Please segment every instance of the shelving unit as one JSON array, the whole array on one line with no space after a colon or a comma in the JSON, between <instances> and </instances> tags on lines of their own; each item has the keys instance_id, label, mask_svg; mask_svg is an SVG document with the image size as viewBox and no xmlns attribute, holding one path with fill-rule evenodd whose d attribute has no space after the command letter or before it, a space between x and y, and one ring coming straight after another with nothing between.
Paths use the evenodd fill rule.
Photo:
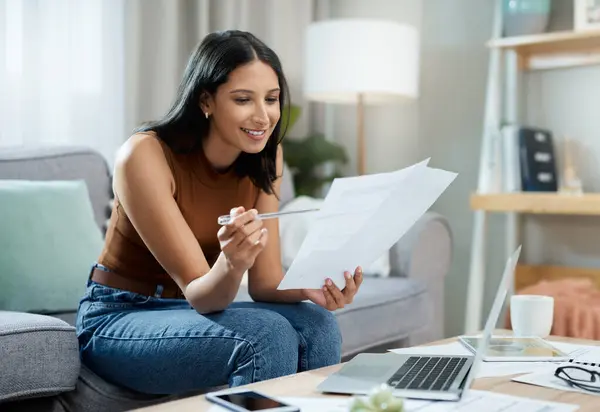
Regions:
<instances>
[{"instance_id":1,"label":"shelving unit","mask_svg":"<svg viewBox=\"0 0 600 412\"><path fill-rule=\"evenodd\" d=\"M486 234L487 213L504 213L506 217L506 251L509 256L519 245L520 214L588 215L600 216L600 194L564 195L559 193L503 192L511 178L505 167L500 169L498 153L502 136L501 124L520 124L520 92L523 73L528 71L558 69L600 64L600 30L580 32L569 31L508 38L502 38L502 11L501 2L497 0L492 39L487 45L490 50L490 60L486 98L486 107L477 192L470 196L470 206L474 213L474 221L465 322L465 333L473 333L481 329L485 274ZM539 280L578 276L592 278L600 287L600 269L547 266L537 266L518 264L513 285L517 289L535 283Z\"/></svg>"},{"instance_id":2,"label":"shelving unit","mask_svg":"<svg viewBox=\"0 0 600 412\"><path fill-rule=\"evenodd\" d=\"M517 266L515 277L515 289L518 290L536 283L541 279L550 280L555 280L567 277L572 278L576 277L589 279L593 281L597 287L600 287L600 269L593 268L575 267L556 266L548 265L530 265L522 264Z\"/></svg>"},{"instance_id":3,"label":"shelving unit","mask_svg":"<svg viewBox=\"0 0 600 412\"><path fill-rule=\"evenodd\" d=\"M483 210L489 212L507 212L529 214L551 214L574 215L593 215L600 216L600 193L585 194L580 196L576 196L548 193L518 192L520 193L509 193L475 194L471 196L470 206L474 210Z\"/></svg>"},{"instance_id":4,"label":"shelving unit","mask_svg":"<svg viewBox=\"0 0 600 412\"><path fill-rule=\"evenodd\" d=\"M600 30L576 32L571 31L548 33L536 35L494 39L487 43L489 48L514 51L520 59L519 68L526 71L534 70L555 69L600 64Z\"/></svg>"}]
</instances>

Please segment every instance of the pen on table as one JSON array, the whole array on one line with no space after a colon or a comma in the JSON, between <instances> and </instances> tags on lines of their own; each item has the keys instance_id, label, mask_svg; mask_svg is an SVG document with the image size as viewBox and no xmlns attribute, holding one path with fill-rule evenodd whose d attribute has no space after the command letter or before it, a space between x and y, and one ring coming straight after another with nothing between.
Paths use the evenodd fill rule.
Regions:
<instances>
[{"instance_id":1,"label":"pen on table","mask_svg":"<svg viewBox=\"0 0 600 412\"><path fill-rule=\"evenodd\" d=\"M256 216L257 219L262 220L277 218L282 216L312 212L318 211L321 209L315 208L311 209L306 209L296 210L281 212L275 212L260 214ZM218 217L218 225L225 225L229 223L232 218L231 215L223 215Z\"/></svg>"}]
</instances>

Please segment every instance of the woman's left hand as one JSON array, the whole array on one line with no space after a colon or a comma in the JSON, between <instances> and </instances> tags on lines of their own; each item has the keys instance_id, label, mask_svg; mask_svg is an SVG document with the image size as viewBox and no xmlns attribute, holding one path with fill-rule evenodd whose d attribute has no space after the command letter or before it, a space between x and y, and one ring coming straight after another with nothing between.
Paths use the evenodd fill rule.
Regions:
<instances>
[{"instance_id":1,"label":"woman's left hand","mask_svg":"<svg viewBox=\"0 0 600 412\"><path fill-rule=\"evenodd\" d=\"M358 291L363 280L363 272L360 266L355 269L354 276L349 272L347 270L344 274L346 281L345 287L341 290L328 278L325 283L322 289L304 289L303 292L307 299L331 311L342 308L347 304L352 303L355 295Z\"/></svg>"}]
</instances>

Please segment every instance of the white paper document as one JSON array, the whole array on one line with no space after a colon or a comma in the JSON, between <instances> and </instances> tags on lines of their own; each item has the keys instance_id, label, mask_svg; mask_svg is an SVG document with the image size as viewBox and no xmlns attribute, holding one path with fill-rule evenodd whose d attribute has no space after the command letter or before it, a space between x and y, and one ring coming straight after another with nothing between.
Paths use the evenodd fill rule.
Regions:
<instances>
[{"instance_id":1,"label":"white paper document","mask_svg":"<svg viewBox=\"0 0 600 412\"><path fill-rule=\"evenodd\" d=\"M544 371L550 368L555 369L561 362L482 362L479 367L476 374L476 378L495 377ZM394 353L412 355L439 355L462 356L473 355L466 347L459 342L452 342L447 344L395 349L389 350Z\"/></svg>"},{"instance_id":2,"label":"white paper document","mask_svg":"<svg viewBox=\"0 0 600 412\"><path fill-rule=\"evenodd\" d=\"M554 376L554 372L558 366L554 366L553 368L538 372L518 376L511 379L512 381L534 385L544 387L566 391L569 391L587 394L596 396L600 396L600 392L589 391L570 385L566 382L558 377ZM585 367L595 370L600 374L600 368L595 368L588 366ZM564 363L561 365L572 365L572 363Z\"/></svg>"},{"instance_id":3,"label":"white paper document","mask_svg":"<svg viewBox=\"0 0 600 412\"><path fill-rule=\"evenodd\" d=\"M282 402L299 407L302 412L349 412L349 408L353 400L353 398L349 396L332 396L330 397L277 397L276 399ZM415 411L419 411L424 406L431 404L433 402L419 400L405 399L404 404L406 412ZM225 412L229 410L215 404L215 406L210 407L209 412Z\"/></svg>"},{"instance_id":4,"label":"white paper document","mask_svg":"<svg viewBox=\"0 0 600 412\"><path fill-rule=\"evenodd\" d=\"M551 342L554 346L566 353L572 358L570 362L561 363L545 370L535 371L531 373L513 378L512 381L555 389L588 394L598 396L600 396L599 392L587 391L571 385L554 375L556 368L562 365L580 365L600 373L600 346L595 346L558 342Z\"/></svg>"},{"instance_id":5,"label":"white paper document","mask_svg":"<svg viewBox=\"0 0 600 412\"><path fill-rule=\"evenodd\" d=\"M580 408L575 405L537 400L477 390L469 390L459 402L425 401L405 399L404 404L406 412L444 412L448 411L469 412L524 412L571 412ZM351 401L351 397L281 397L277 399L290 404L299 407L302 412L348 412ZM215 405L208 411L213 412L228 411L224 408Z\"/></svg>"},{"instance_id":6,"label":"white paper document","mask_svg":"<svg viewBox=\"0 0 600 412\"><path fill-rule=\"evenodd\" d=\"M546 412L570 412L578 410L579 406L571 404L544 401L478 390L469 390L459 402L433 402L414 408L406 408L410 412L444 412L449 411L472 412Z\"/></svg>"},{"instance_id":7,"label":"white paper document","mask_svg":"<svg viewBox=\"0 0 600 412\"><path fill-rule=\"evenodd\" d=\"M600 346L596 346L584 345L560 342L551 342L553 346L562 351L566 353L570 356L572 360L581 363L585 363L592 364L595 366L600 366Z\"/></svg>"},{"instance_id":8,"label":"white paper document","mask_svg":"<svg viewBox=\"0 0 600 412\"><path fill-rule=\"evenodd\" d=\"M316 214L313 221L296 257L278 287L278 290L303 288L318 289L322 287L326 278L331 278L340 289L345 287L344 270L353 273L357 266L367 267L381 256L410 229L419 218L426 212L457 176L456 173L428 167L426 160L407 168L394 172L335 179L320 209Z\"/></svg>"}]
</instances>

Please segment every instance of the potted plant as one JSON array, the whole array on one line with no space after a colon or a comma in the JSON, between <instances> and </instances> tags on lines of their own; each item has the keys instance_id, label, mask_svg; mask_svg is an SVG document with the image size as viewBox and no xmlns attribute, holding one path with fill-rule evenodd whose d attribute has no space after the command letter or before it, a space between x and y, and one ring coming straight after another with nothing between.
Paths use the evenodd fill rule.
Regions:
<instances>
[{"instance_id":1,"label":"potted plant","mask_svg":"<svg viewBox=\"0 0 600 412\"><path fill-rule=\"evenodd\" d=\"M313 196L319 196L323 187L342 175L337 170L337 166L345 164L348 160L344 147L328 140L322 134L312 134L301 139L287 138L283 140L284 159L291 171L297 195ZM301 114L301 108L295 105L291 105L290 110L285 110L282 116L283 125L287 124L287 130L291 129ZM332 172L327 173L324 166L333 164Z\"/></svg>"}]
</instances>

